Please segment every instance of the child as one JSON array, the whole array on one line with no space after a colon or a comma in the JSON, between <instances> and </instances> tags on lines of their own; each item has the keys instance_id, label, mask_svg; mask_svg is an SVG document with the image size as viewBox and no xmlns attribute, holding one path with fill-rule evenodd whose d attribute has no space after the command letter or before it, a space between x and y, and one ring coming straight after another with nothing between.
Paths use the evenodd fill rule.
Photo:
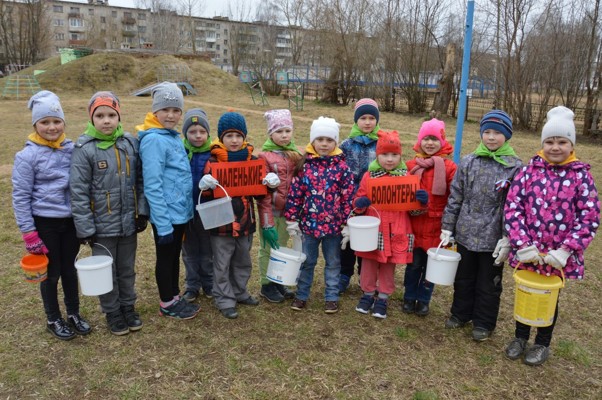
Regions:
<instances>
[{"instance_id":1,"label":"child","mask_svg":"<svg viewBox=\"0 0 602 400\"><path fill-rule=\"evenodd\" d=\"M358 189L361 180L368 169L369 164L376 158L377 133L380 129L379 124L379 111L377 103L373 100L369 98L363 98L356 102L354 110L354 124L348 138L341 143L340 148L344 153L346 162L353 174L354 192ZM341 251L341 271L339 287L341 293L345 292L349 285L352 275L353 277L356 260L355 252L349 247ZM358 275L361 271L361 259L357 257L358 269Z\"/></svg>"},{"instance_id":2,"label":"child","mask_svg":"<svg viewBox=\"0 0 602 400\"><path fill-rule=\"evenodd\" d=\"M576 137L572 111L564 106L552 108L547 114L547 121L542 130L542 148L517 175L510 187L504 211L506 219L505 228L512 248L509 261L511 266L526 269L547 275L561 275L561 269L567 279L584 279L584 252L593 239L599 225L600 215L600 204L597 190L590 172L590 165L576 158L574 148ZM550 352L549 348L558 313L557 303L552 325L538 328L533 347L527 348L530 332L530 326L517 321L514 338L505 349L506 356L511 359L519 359L524 352L523 362L528 365L541 365L548 359Z\"/></svg>"},{"instance_id":3,"label":"child","mask_svg":"<svg viewBox=\"0 0 602 400\"><path fill-rule=\"evenodd\" d=\"M443 246L448 245L451 235L455 238L461 258L455 278L453 300L450 317L445 322L446 329L460 328L472 319L473 325L472 336L475 341L483 341L489 338L496 326L502 289L502 272L504 256L498 253L500 247L506 247L507 239L502 237L503 207L507 191L511 181L522 165L508 141L512 135L512 122L508 114L499 110L493 110L484 115L480 123L480 131L481 141L475 152L463 157L452 182L450 195L444 211L440 238Z\"/></svg>"},{"instance_id":4,"label":"child","mask_svg":"<svg viewBox=\"0 0 602 400\"><path fill-rule=\"evenodd\" d=\"M232 197L232 205L235 219L233 223L215 228L210 231L213 256L213 275L214 279L213 290L214 303L224 317L234 319L238 317L236 303L253 306L259 305L259 301L248 292L247 285L252 269L251 253L253 234L256 228L253 196ZM205 174L199 183L200 190L214 189L219 182L210 174L212 163L242 161L257 159L253 155L253 146L246 141L247 133L246 121L241 114L234 112L227 112L221 116L218 122L218 138L213 141L211 147L211 157L205 168ZM270 196L256 196L258 203L260 223L264 231L264 237L271 237L270 246L277 248L278 238L274 225ZM275 187L280 183L276 175L272 173L268 173L264 180L264 184Z\"/></svg>"},{"instance_id":5,"label":"child","mask_svg":"<svg viewBox=\"0 0 602 400\"><path fill-rule=\"evenodd\" d=\"M193 209L193 218L186 226L182 250L182 256L186 271L186 289L182 297L189 302L193 302L198 298L201 288L206 298L212 298L213 282L213 264L209 231L205 230L199 215ZM198 183L203 176L206 164L210 156L211 143L209 139L210 125L205 111L199 108L195 108L185 112L182 132L184 136L183 142L186 149L191 168L193 189L192 194L193 207L199 200L199 192Z\"/></svg>"},{"instance_id":6,"label":"child","mask_svg":"<svg viewBox=\"0 0 602 400\"><path fill-rule=\"evenodd\" d=\"M286 221L283 215L287 195L297 164L302 160L302 156L293 141L293 123L291 114L288 109L269 110L263 115L267 122L267 128L268 138L264 144L258 157L266 161L268 171L277 174L281 182L272 195L272 210L274 217L274 225L278 235L280 246L286 246L289 238L286 228ZM259 250L259 262L261 290L260 294L270 302L278 303L294 297L294 292L283 285L271 282L266 277L270 254L270 247L263 237L263 231L259 231L262 241Z\"/></svg>"},{"instance_id":7,"label":"child","mask_svg":"<svg viewBox=\"0 0 602 400\"><path fill-rule=\"evenodd\" d=\"M152 92L152 112L147 113L144 124L137 126L140 143L140 154L143 168L144 192L150 208L150 219L154 235L156 256L155 275L160 297L159 315L177 319L192 319L199 313L200 307L188 302L179 296L179 284L180 254L185 226L193 218L192 189L192 179L189 161L182 141L179 137L179 132L175 129L182 115L183 103L183 95L176 83L164 82L155 87Z\"/></svg>"},{"instance_id":8,"label":"child","mask_svg":"<svg viewBox=\"0 0 602 400\"><path fill-rule=\"evenodd\" d=\"M414 236L412 230L409 213L405 211L388 211L382 210L378 212L368 207L371 203L367 196L369 180L384 177L398 177L407 175L407 168L401 158L402 148L397 131L379 131L376 149L377 158L369 166L361 181L354 203L358 214L366 213L371 216L379 216L381 221L379 228L379 245L377 249L369 252L355 252L362 257L362 268L360 274L360 284L364 293L355 309L365 315L373 308L372 316L383 319L387 317L388 298L395 292L394 273L396 264L406 264L412 260ZM420 188L416 193L416 198L421 204L426 205L428 201L428 193Z\"/></svg>"},{"instance_id":9,"label":"child","mask_svg":"<svg viewBox=\"0 0 602 400\"><path fill-rule=\"evenodd\" d=\"M353 176L345 161L341 150L337 147L340 125L332 118L321 117L313 121L310 131L310 142L306 148L305 164L293 179L289 191L285 211L289 235L303 238L302 251L307 257L300 270L296 296L292 303L291 308L298 311L304 309L310 294L320 243L325 261L324 279L325 283L325 313L334 313L338 312L341 231L351 210L351 202L354 191Z\"/></svg>"},{"instance_id":10,"label":"child","mask_svg":"<svg viewBox=\"0 0 602 400\"><path fill-rule=\"evenodd\" d=\"M64 135L65 119L59 99L53 92L43 90L35 94L29 99L28 107L32 112L32 124L35 131L29 135L24 149L16 154L12 175L13 196L13 207L17 224L22 233L27 251L32 254L48 254L47 279L40 283L41 295L47 319L46 329L57 338L63 340L73 339L76 334L87 335L92 330L89 324L79 313L79 301L78 282L74 263L79 247L72 216L69 192L69 171L74 144ZM68 324L62 317L58 302L58 280L61 279Z\"/></svg>"},{"instance_id":11,"label":"child","mask_svg":"<svg viewBox=\"0 0 602 400\"><path fill-rule=\"evenodd\" d=\"M441 225L441 220L450 192L450 185L457 168L454 162L445 157L454 151L445 138L445 123L435 118L429 121L424 122L420 128L417 141L413 148L416 153L416 157L406 163L410 174L420 176L420 187L428 192L429 200L428 207L418 213L411 213L412 230L415 236L413 259L411 263L407 264L404 277L404 299L402 309L404 313L415 313L419 316L426 316L429 312L429 305L434 287L434 284L425 280L427 260L427 249L437 247L440 241L439 236Z\"/></svg>"},{"instance_id":12,"label":"child","mask_svg":"<svg viewBox=\"0 0 602 400\"><path fill-rule=\"evenodd\" d=\"M148 217L148 208L142 188L142 167L139 159L138 140L129 133L124 133L120 120L120 106L118 98L112 92L97 92L90 99L88 109L90 120L84 134L80 136L73 152L69 181L72 201L72 209L76 231L81 243L91 244L93 255L107 255L107 249L113 258L112 272L113 276L113 290L99 297L102 310L105 314L109 330L114 335L123 335L142 329L142 322L134 307L136 299L135 282L135 259L137 244L137 232L141 232L146 228ZM94 247L94 242L102 245Z\"/></svg>"}]
</instances>

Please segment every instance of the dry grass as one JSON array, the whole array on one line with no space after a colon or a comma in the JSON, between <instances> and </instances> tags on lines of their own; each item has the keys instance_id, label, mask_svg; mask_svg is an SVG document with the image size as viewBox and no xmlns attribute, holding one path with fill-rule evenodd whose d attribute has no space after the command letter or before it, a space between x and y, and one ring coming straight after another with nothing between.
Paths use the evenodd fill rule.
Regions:
<instances>
[{"instance_id":1,"label":"dry grass","mask_svg":"<svg viewBox=\"0 0 602 400\"><path fill-rule=\"evenodd\" d=\"M0 397L5 399L36 398L144 399L148 398L259 399L478 399L602 398L602 335L598 318L602 310L602 270L596 260L602 259L602 244L596 239L586 255L588 270L584 282L571 282L561 295L559 320L552 345L553 356L544 367L532 368L503 358L504 345L513 335L513 284L510 270L506 271L498 329L490 341L478 344L471 341L469 328L449 332L442 327L451 303L451 288L436 287L430 316L422 319L400 313L399 303L402 296L403 267L398 268L396 280L398 287L388 320L379 321L352 311L361 294L355 277L350 291L341 298L341 313L326 316L322 310L323 278L318 274L307 312L295 313L285 304L274 305L263 302L256 308L240 307L240 318L232 321L222 318L206 298L201 300L202 312L195 320L184 322L162 319L157 314L158 297L153 270L154 250L149 231L141 235L137 259L139 308L145 325L142 331L121 338L109 335L96 298L82 296L82 312L94 325L94 334L65 343L53 339L44 330L43 310L37 286L23 282L18 264L24 250L12 213L10 175L14 153L20 149L31 130L26 101L0 100L0 198L0 215L6 224L0 235L4 260L0 269L0 289L3 294L3 310L0 314ZM127 94L132 88L143 86L157 60L125 60L130 72L113 81L114 72L105 70L108 83L96 82L93 87L69 82L74 77L83 76L98 65L111 65L107 60L90 58L62 67L45 66L54 82L44 78L42 87L55 89L61 97L68 121L67 136L75 139L85 127L87 102L94 89L111 89L121 95L124 125L128 131L141 122L150 105L150 98L134 98ZM197 61L191 63L199 96L185 99L186 107L200 106L206 109L214 130L220 114L233 106L247 117L250 141L259 148L265 138L264 107L254 106L248 93L235 79L208 65ZM297 145L306 144L311 120L320 115L331 115L343 123L342 133L345 137L352 120L352 109L332 107L306 102L304 112L293 111ZM382 128L399 130L408 158L422 119L385 113L381 116ZM540 142L536 134L517 132L511 142L525 161L537 150ZM578 143L578 155L591 163L594 176L602 177L602 164L597 143ZM466 125L463 154L476 147L476 125ZM260 292L256 269L249 284L252 294ZM270 98L271 107L287 107L286 100ZM448 133L453 139L454 121L449 120Z\"/></svg>"}]
</instances>

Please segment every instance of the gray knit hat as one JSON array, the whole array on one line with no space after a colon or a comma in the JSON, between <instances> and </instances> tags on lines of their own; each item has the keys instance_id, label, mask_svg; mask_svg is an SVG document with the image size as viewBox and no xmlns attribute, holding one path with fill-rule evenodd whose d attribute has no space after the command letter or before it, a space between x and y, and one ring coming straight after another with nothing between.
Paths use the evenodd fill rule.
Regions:
<instances>
[{"instance_id":1,"label":"gray knit hat","mask_svg":"<svg viewBox=\"0 0 602 400\"><path fill-rule=\"evenodd\" d=\"M44 90L33 95L28 102L28 107L32 112L32 125L34 125L40 120L47 117L55 117L65 121L64 113L61 106L60 101L58 96L52 92Z\"/></svg>"},{"instance_id":2,"label":"gray knit hat","mask_svg":"<svg viewBox=\"0 0 602 400\"><path fill-rule=\"evenodd\" d=\"M153 102L152 103L152 113L162 109L171 107L183 110L184 106L184 100L182 91L175 83L169 82L162 82L153 88L152 93Z\"/></svg>"},{"instance_id":3,"label":"gray knit hat","mask_svg":"<svg viewBox=\"0 0 602 400\"><path fill-rule=\"evenodd\" d=\"M185 136L190 127L193 125L200 125L206 130L209 135L210 131L210 125L206 114L204 110L200 108L194 108L187 111L184 116L184 120L183 125L182 132Z\"/></svg>"}]
</instances>

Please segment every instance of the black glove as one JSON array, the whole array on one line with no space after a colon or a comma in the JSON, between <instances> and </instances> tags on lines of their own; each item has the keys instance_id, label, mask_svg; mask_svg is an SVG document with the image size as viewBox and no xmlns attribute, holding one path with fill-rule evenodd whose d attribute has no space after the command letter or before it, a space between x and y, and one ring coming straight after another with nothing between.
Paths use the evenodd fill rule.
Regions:
<instances>
[{"instance_id":1,"label":"black glove","mask_svg":"<svg viewBox=\"0 0 602 400\"><path fill-rule=\"evenodd\" d=\"M425 206L428 202L428 197L429 199L428 193L426 190L420 189L416 191L416 199L420 202L422 206Z\"/></svg>"},{"instance_id":2,"label":"black glove","mask_svg":"<svg viewBox=\"0 0 602 400\"><path fill-rule=\"evenodd\" d=\"M91 248L97 240L95 235L92 235L92 236L84 238L80 238L79 241L80 245L89 245Z\"/></svg>"},{"instance_id":3,"label":"black glove","mask_svg":"<svg viewBox=\"0 0 602 400\"><path fill-rule=\"evenodd\" d=\"M148 216L144 215L140 215L135 219L136 232L139 233L143 232L147 227L148 221Z\"/></svg>"},{"instance_id":4,"label":"black glove","mask_svg":"<svg viewBox=\"0 0 602 400\"><path fill-rule=\"evenodd\" d=\"M174 238L173 233L169 233L168 235L162 236L158 236L157 239L157 244L160 245L166 245L171 244L174 240Z\"/></svg>"}]
</instances>

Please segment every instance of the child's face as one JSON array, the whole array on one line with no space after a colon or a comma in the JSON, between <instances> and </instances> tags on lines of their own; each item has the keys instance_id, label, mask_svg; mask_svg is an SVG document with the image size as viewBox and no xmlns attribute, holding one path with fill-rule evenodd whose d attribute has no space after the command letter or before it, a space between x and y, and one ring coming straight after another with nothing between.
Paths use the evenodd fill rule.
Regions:
<instances>
[{"instance_id":1,"label":"child's face","mask_svg":"<svg viewBox=\"0 0 602 400\"><path fill-rule=\"evenodd\" d=\"M100 106L95 109L92 119L92 122L95 128L100 132L105 135L110 135L114 132L117 127L119 123L119 114L115 110L110 107L106 106Z\"/></svg>"},{"instance_id":2,"label":"child's face","mask_svg":"<svg viewBox=\"0 0 602 400\"><path fill-rule=\"evenodd\" d=\"M204 145L207 141L209 136L205 128L198 124L194 124L189 127L186 133L187 138L190 143L195 147L200 147Z\"/></svg>"},{"instance_id":3,"label":"child's face","mask_svg":"<svg viewBox=\"0 0 602 400\"><path fill-rule=\"evenodd\" d=\"M178 108L170 107L161 109L153 113L157 118L163 127L167 129L175 129L182 115L182 110Z\"/></svg>"},{"instance_id":4,"label":"child's face","mask_svg":"<svg viewBox=\"0 0 602 400\"><path fill-rule=\"evenodd\" d=\"M425 136L421 141L421 148L424 153L430 156L434 155L435 154L440 150L442 146L440 141L434 136Z\"/></svg>"},{"instance_id":5,"label":"child's face","mask_svg":"<svg viewBox=\"0 0 602 400\"><path fill-rule=\"evenodd\" d=\"M222 136L221 140L224 145L228 151L237 151L241 149L244 141L244 137L242 134L235 132L228 132Z\"/></svg>"},{"instance_id":6,"label":"child's face","mask_svg":"<svg viewBox=\"0 0 602 400\"><path fill-rule=\"evenodd\" d=\"M496 130L492 129L486 129L482 135L482 141L487 148L491 151L495 151L501 147L506 141L505 136L500 132Z\"/></svg>"},{"instance_id":7,"label":"child's face","mask_svg":"<svg viewBox=\"0 0 602 400\"><path fill-rule=\"evenodd\" d=\"M573 150L573 145L569 139L561 137L551 137L544 140L542 147L545 158L549 161L553 163L561 163L567 160Z\"/></svg>"},{"instance_id":8,"label":"child's face","mask_svg":"<svg viewBox=\"0 0 602 400\"><path fill-rule=\"evenodd\" d=\"M376 119L373 115L369 114L364 114L358 119L357 124L359 128L362 132L366 134L372 132L374 129L377 123Z\"/></svg>"},{"instance_id":9,"label":"child's face","mask_svg":"<svg viewBox=\"0 0 602 400\"><path fill-rule=\"evenodd\" d=\"M44 139L48 141L56 141L64 132L65 127L65 123L62 119L54 117L46 117L36 122L34 126L35 131Z\"/></svg>"},{"instance_id":10,"label":"child's face","mask_svg":"<svg viewBox=\"0 0 602 400\"><path fill-rule=\"evenodd\" d=\"M381 166L381 167L387 171L393 170L401 161L401 154L389 152L387 153L379 154L377 157L378 162Z\"/></svg>"},{"instance_id":11,"label":"child's face","mask_svg":"<svg viewBox=\"0 0 602 400\"><path fill-rule=\"evenodd\" d=\"M289 145L292 139L293 130L288 127L284 127L286 128L281 128L275 131L271 134L271 138L274 143L279 146L285 146Z\"/></svg>"},{"instance_id":12,"label":"child's face","mask_svg":"<svg viewBox=\"0 0 602 400\"><path fill-rule=\"evenodd\" d=\"M319 156L326 156L332 152L336 147L336 142L334 139L326 137L317 137L312 143L312 145Z\"/></svg>"}]
</instances>

